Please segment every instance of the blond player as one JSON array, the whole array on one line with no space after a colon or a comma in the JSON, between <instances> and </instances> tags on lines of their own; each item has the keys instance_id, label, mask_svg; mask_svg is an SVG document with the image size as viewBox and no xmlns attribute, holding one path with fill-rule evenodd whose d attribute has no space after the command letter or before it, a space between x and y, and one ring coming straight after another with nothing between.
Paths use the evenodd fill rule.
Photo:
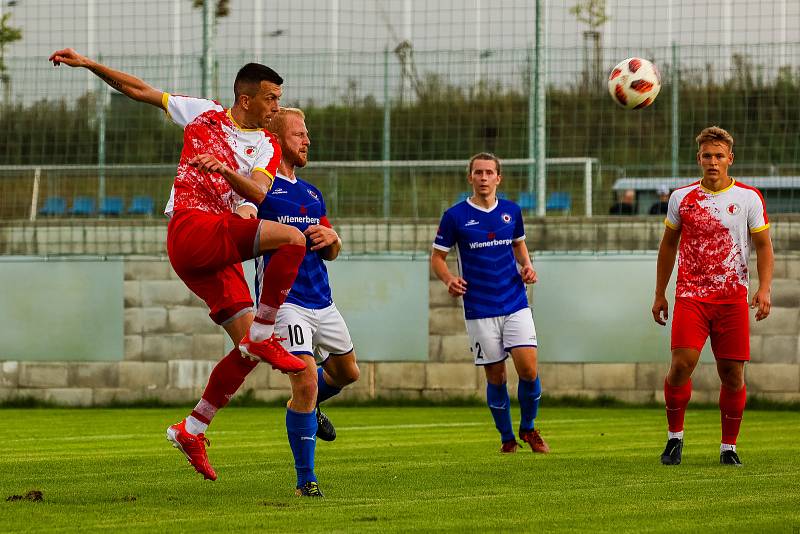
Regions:
<instances>
[{"instance_id":1,"label":"blond player","mask_svg":"<svg viewBox=\"0 0 800 534\"><path fill-rule=\"evenodd\" d=\"M769 233L769 223L763 198L759 191L730 177L727 171L734 161L732 136L720 127L712 126L701 131L696 140L698 146L697 161L703 171L702 180L675 190L670 197L665 231L658 254L655 296L652 313L656 322L664 326L668 317L668 304L665 293L678 251L678 272L671 338L672 360L664 385L668 431L668 440L660 461L666 465L680 465L682 457L685 411L691 396L691 375L697 364L706 339L710 337L721 385L719 399L722 433L719 462L726 465L741 466L736 450L736 443L746 399L743 364L749 360L748 262L751 246L756 249L759 286L749 305L757 310L754 318L759 321L770 315L770 296L773 266L773 251Z\"/></svg>"}]
</instances>

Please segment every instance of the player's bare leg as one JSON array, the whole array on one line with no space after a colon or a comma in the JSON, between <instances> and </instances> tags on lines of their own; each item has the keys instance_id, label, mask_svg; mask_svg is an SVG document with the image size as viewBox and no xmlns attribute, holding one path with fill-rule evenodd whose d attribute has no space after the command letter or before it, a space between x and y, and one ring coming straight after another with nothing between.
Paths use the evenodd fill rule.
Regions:
<instances>
[{"instance_id":1,"label":"player's bare leg","mask_svg":"<svg viewBox=\"0 0 800 534\"><path fill-rule=\"evenodd\" d=\"M191 465L208 480L216 480L217 476L207 456L206 447L211 442L204 436L208 426L218 410L224 407L239 388L250 371L256 366L257 362L243 356L238 348L234 348L231 352L217 364L212 372L202 397L189 416L182 421L167 428L167 439L184 454ZM253 312L245 312L222 325L230 337L236 347L249 328L253 318Z\"/></svg>"},{"instance_id":2,"label":"player's bare leg","mask_svg":"<svg viewBox=\"0 0 800 534\"><path fill-rule=\"evenodd\" d=\"M730 359L717 359L717 369L721 382L719 402L721 419L722 436L720 450L720 463L724 465L741 466L741 462L736 451L736 441L738 436L746 400L746 388L744 378L744 362Z\"/></svg>"},{"instance_id":3,"label":"player's bare leg","mask_svg":"<svg viewBox=\"0 0 800 534\"><path fill-rule=\"evenodd\" d=\"M348 354L332 356L326 359L322 366L326 383L327 383L340 389L357 381L360 376L360 370L357 364L355 352L351 350Z\"/></svg>"},{"instance_id":4,"label":"player's bare leg","mask_svg":"<svg viewBox=\"0 0 800 534\"><path fill-rule=\"evenodd\" d=\"M263 338L252 341L247 336L253 331L254 314L248 309L236 314L222 324L236 347L218 363L213 370L201 399L188 417L167 429L167 439L177 448L182 451L191 465L207 479L215 480L217 476L207 457L206 445L210 443L205 437L206 430L219 409L223 408L241 386L246 377L261 359L266 361L275 368L285 372L295 372L306 368L306 363L290 354L280 345L280 338L274 337L274 317L271 325L260 325L261 330L257 338L266 333ZM273 268L267 283L262 285L262 292L259 310L278 308L284 301L293 282L305 251L305 237L295 228L275 223L266 224L262 222L253 249L254 254L263 252L262 247L275 247L277 260L270 263ZM243 356L242 348L248 349L247 357ZM264 316L270 319L268 311Z\"/></svg>"},{"instance_id":5,"label":"player's bare leg","mask_svg":"<svg viewBox=\"0 0 800 534\"><path fill-rule=\"evenodd\" d=\"M299 496L322 497L314 470L315 445L317 426L315 411L317 398L317 373L314 359L311 355L303 354L299 356L307 366L303 371L290 375L292 396L287 405L286 423L288 439L294 458L297 475L297 481L295 493Z\"/></svg>"},{"instance_id":6,"label":"player's bare leg","mask_svg":"<svg viewBox=\"0 0 800 534\"><path fill-rule=\"evenodd\" d=\"M348 354L329 356L318 370L317 378L318 388L317 408L316 410L318 427L317 432L318 438L324 441L333 441L336 437L336 431L332 421L321 411L319 404L338 394L342 388L357 381L361 375L357 364L355 352L351 350Z\"/></svg>"},{"instance_id":7,"label":"player's bare leg","mask_svg":"<svg viewBox=\"0 0 800 534\"><path fill-rule=\"evenodd\" d=\"M306 238L297 228L271 221L261 220L253 256L258 256L267 251L274 250L269 262L264 269L259 300L257 304L255 316L248 331L238 343L241 352L251 357L267 362L274 368L283 372L300 372L306 367L303 361L287 352L280 343L281 339L275 335L274 328L277 311L288 295L304 257L306 248Z\"/></svg>"},{"instance_id":8,"label":"player's bare leg","mask_svg":"<svg viewBox=\"0 0 800 534\"><path fill-rule=\"evenodd\" d=\"M689 348L677 348L672 351L671 365L665 380L664 389L666 412L668 423L668 439L664 450L661 456L661 462L665 465L677 465L681 463L682 455L685 411L691 397L692 387L691 376L699 361L700 351Z\"/></svg>"},{"instance_id":9,"label":"player's bare leg","mask_svg":"<svg viewBox=\"0 0 800 534\"><path fill-rule=\"evenodd\" d=\"M518 347L511 350L511 355L519 378L518 395L521 411L521 418L519 430L519 436L522 441L529 444L533 452L546 454L551 450L541 436L539 430L534 428L534 422L538 412L538 408L541 395L541 382L538 376L537 365L537 347Z\"/></svg>"}]
</instances>

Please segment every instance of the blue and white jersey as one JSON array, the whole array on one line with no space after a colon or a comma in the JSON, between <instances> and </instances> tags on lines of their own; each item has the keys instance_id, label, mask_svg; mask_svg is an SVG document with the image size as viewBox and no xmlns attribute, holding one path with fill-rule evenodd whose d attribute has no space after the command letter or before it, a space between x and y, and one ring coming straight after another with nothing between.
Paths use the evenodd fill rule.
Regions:
<instances>
[{"instance_id":1,"label":"blue and white jersey","mask_svg":"<svg viewBox=\"0 0 800 534\"><path fill-rule=\"evenodd\" d=\"M460 275L467 281L467 288L463 300L466 320L479 319L509 315L528 306L526 289L518 270L512 244L525 239L523 220L519 206L509 200L499 199L493 208L487 209L477 206L468 199L449 208L442 217L433 246L437 250L448 252L455 246L458 253L458 264Z\"/></svg>"},{"instance_id":2,"label":"blue and white jersey","mask_svg":"<svg viewBox=\"0 0 800 534\"><path fill-rule=\"evenodd\" d=\"M265 198L258 208L258 217L296 227L301 231L305 231L309 226L320 224L324 226L331 227L326 215L326 209L322 194L316 187L300 179L291 179L277 172L275 182ZM310 309L320 309L328 307L333 303L327 270L319 251L310 251L311 242L307 240L307 250L296 279L288 296L286 302ZM257 259L256 278L256 288L260 288L264 270L272 255L271 251Z\"/></svg>"}]
</instances>

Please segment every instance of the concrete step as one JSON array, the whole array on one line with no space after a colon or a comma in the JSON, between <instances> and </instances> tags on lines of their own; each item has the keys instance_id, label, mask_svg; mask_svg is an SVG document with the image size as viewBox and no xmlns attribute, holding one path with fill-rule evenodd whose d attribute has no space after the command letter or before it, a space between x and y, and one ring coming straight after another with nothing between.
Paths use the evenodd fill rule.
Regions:
<instances>
[{"instance_id":1,"label":"concrete step","mask_svg":"<svg viewBox=\"0 0 800 534\"><path fill-rule=\"evenodd\" d=\"M782 307L793 308L800 307L800 280L794 279L779 278L772 281L772 307ZM757 288L757 284L754 284L753 290Z\"/></svg>"}]
</instances>

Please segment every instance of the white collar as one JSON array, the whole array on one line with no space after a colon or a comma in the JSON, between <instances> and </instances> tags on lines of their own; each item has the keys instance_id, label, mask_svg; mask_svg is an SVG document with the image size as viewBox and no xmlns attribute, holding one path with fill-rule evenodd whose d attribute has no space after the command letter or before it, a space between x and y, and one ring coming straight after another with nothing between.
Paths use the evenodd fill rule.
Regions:
<instances>
[{"instance_id":1,"label":"white collar","mask_svg":"<svg viewBox=\"0 0 800 534\"><path fill-rule=\"evenodd\" d=\"M276 172L276 178L280 178L294 184L298 183L296 178L290 178L278 172Z\"/></svg>"},{"instance_id":2,"label":"white collar","mask_svg":"<svg viewBox=\"0 0 800 534\"><path fill-rule=\"evenodd\" d=\"M485 208L477 205L471 201L471 198L467 198L466 201L469 205L478 210L483 212L488 213L492 212L498 205L500 201L496 198L495 202L493 206L489 208Z\"/></svg>"}]
</instances>

